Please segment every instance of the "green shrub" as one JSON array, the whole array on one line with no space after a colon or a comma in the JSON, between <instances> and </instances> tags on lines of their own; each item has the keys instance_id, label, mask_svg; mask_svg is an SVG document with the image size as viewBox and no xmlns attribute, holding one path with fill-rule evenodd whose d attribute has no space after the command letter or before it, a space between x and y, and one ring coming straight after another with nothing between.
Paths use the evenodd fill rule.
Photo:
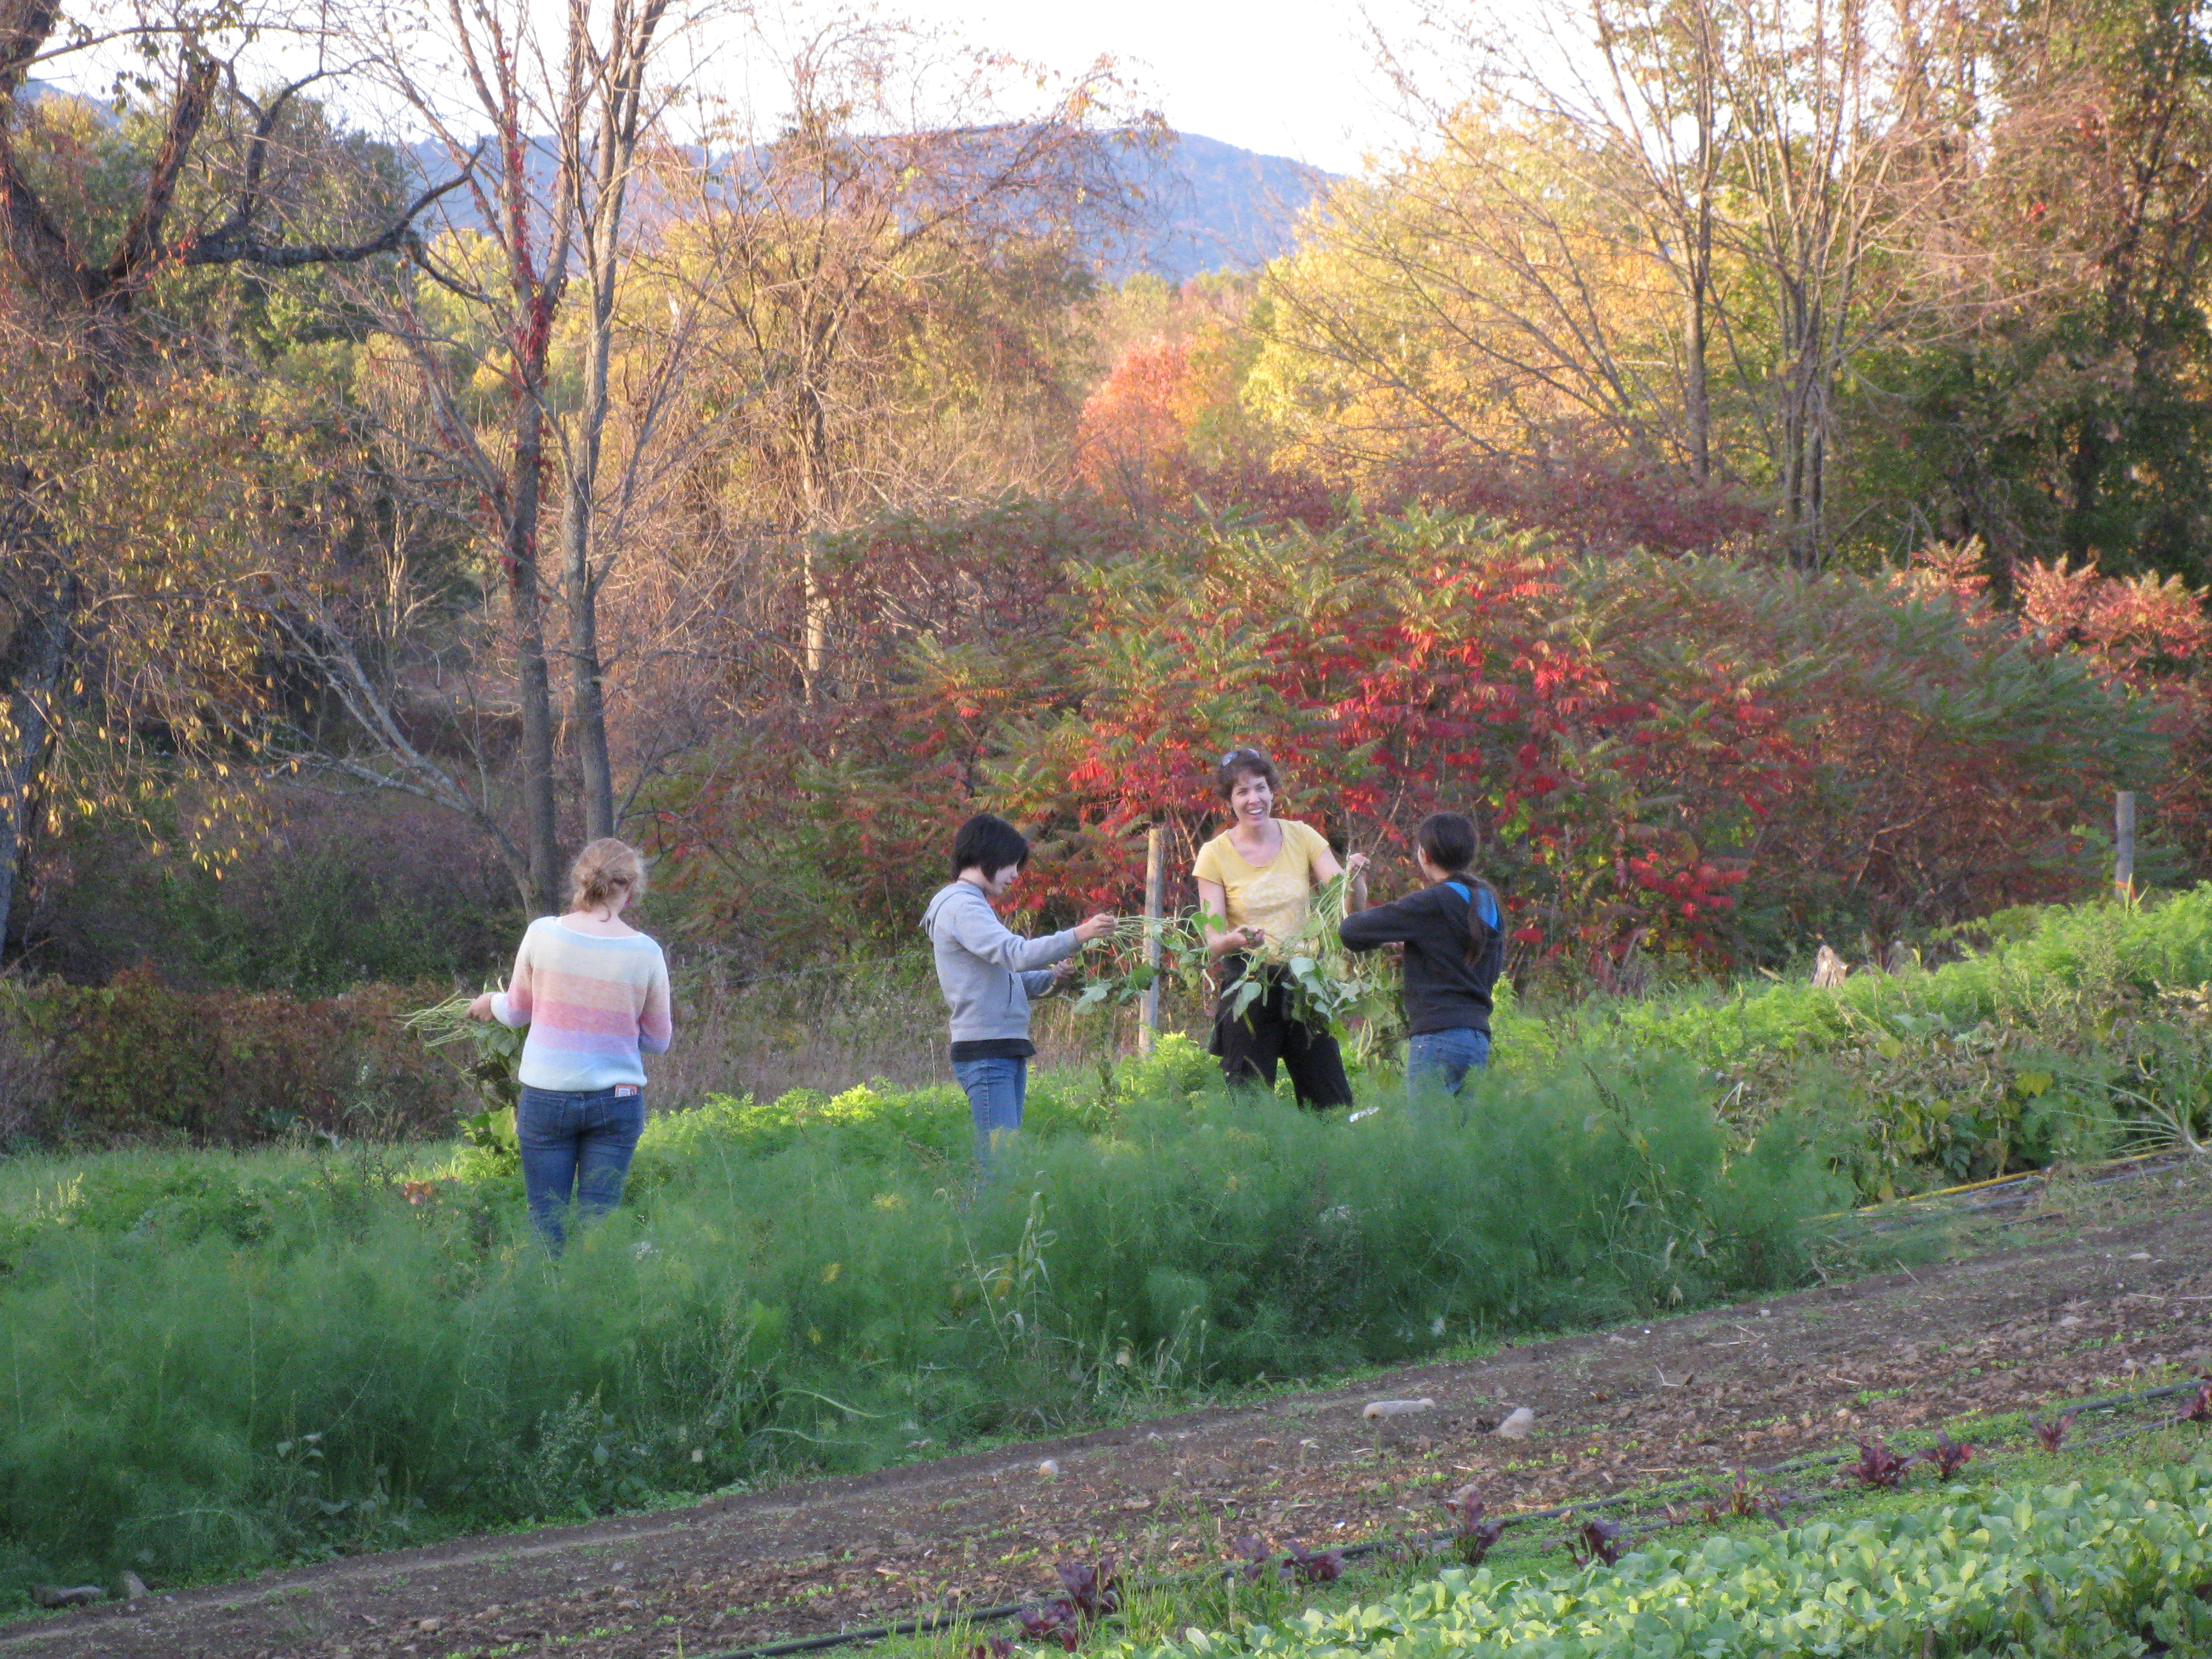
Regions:
<instances>
[{"instance_id":1,"label":"green shrub","mask_svg":"<svg viewBox=\"0 0 2212 1659\"><path fill-rule=\"evenodd\" d=\"M343 799L276 782L230 793L239 838L219 868L198 866L106 818L74 826L53 848L31 926L33 959L62 978L97 983L123 969L148 964L170 981L198 989L228 987L308 998L331 995L365 981L476 980L510 961L520 917L513 881L471 827L445 809L402 797L371 794ZM144 802L158 838L173 849L203 806L174 793Z\"/></svg>"},{"instance_id":2,"label":"green shrub","mask_svg":"<svg viewBox=\"0 0 2212 1659\"><path fill-rule=\"evenodd\" d=\"M131 971L100 988L0 980L0 1056L20 1083L0 1133L11 1140L50 1145L109 1145L153 1142L248 1145L301 1133L396 1139L448 1133L464 1091L453 1067L400 1028L399 1015L436 994L420 987L366 986L335 997L303 1001L283 994L173 990L148 973Z\"/></svg>"},{"instance_id":3,"label":"green shrub","mask_svg":"<svg viewBox=\"0 0 2212 1659\"><path fill-rule=\"evenodd\" d=\"M1654 1544L1626 1554L1617 1565L1518 1581L1455 1569L1382 1603L1224 1635L1191 1631L1178 1643L1106 1647L1104 1659L1210 1659L1227 1654L1278 1659L1431 1659L1477 1651L1535 1659L1759 1659L1769 1655L1940 1656L1990 1653L2119 1659L2148 1650L2204 1651L2212 1640L2212 1474L2202 1462L2146 1477L1997 1492L1971 1500L1944 1494L1887 1516L1845 1524L1815 1520L1771 1537L1714 1537L1683 1548Z\"/></svg>"}]
</instances>

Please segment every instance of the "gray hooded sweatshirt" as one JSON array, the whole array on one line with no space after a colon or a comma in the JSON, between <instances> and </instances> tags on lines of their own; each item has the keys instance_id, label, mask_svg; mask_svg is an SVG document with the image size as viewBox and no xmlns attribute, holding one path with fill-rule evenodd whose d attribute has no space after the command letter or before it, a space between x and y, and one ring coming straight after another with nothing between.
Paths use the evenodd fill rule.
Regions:
<instances>
[{"instance_id":1,"label":"gray hooded sweatshirt","mask_svg":"<svg viewBox=\"0 0 2212 1659\"><path fill-rule=\"evenodd\" d=\"M933 896L921 921L933 941L937 975L951 1014L951 1038L954 1044L1027 1040L1030 996L1042 994L1051 984L1050 965L1074 953L1079 943L1073 928L1030 940L1012 933L1000 921L982 890L974 884L954 880Z\"/></svg>"}]
</instances>

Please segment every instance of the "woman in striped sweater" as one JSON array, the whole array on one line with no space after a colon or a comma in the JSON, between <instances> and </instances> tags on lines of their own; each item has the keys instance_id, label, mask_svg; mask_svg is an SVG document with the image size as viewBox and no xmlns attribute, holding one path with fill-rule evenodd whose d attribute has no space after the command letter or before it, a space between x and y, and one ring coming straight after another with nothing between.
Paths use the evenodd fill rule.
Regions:
<instances>
[{"instance_id":1,"label":"woman in striped sweater","mask_svg":"<svg viewBox=\"0 0 2212 1659\"><path fill-rule=\"evenodd\" d=\"M645 1119L641 1052L665 1053L672 1036L668 971L659 944L620 920L623 909L646 891L645 864L635 848L606 837L586 845L571 870L571 910L562 916L538 919L526 929L507 991L479 996L469 1009L472 1016L529 1030L520 1063L520 1094L516 1124L528 1206L533 1220L556 1254L565 1241L565 1218L572 1202L582 1220L605 1214L617 1205Z\"/></svg>"}]
</instances>

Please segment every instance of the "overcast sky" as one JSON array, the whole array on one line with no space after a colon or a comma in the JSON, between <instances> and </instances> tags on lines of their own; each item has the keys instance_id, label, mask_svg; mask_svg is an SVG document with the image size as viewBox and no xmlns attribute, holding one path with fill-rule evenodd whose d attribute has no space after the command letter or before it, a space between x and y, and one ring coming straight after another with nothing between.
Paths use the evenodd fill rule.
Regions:
<instances>
[{"instance_id":1,"label":"overcast sky","mask_svg":"<svg viewBox=\"0 0 2212 1659\"><path fill-rule=\"evenodd\" d=\"M1389 145L1397 131L1385 112L1365 36L1365 18L1355 5L1316 0L890 0L884 9L957 30L973 44L999 47L1068 73L1109 52L1176 128L1340 173L1355 171L1364 151ZM1406 0L1370 0L1365 13L1395 37L1412 32L1413 9Z\"/></svg>"},{"instance_id":2,"label":"overcast sky","mask_svg":"<svg viewBox=\"0 0 2212 1659\"><path fill-rule=\"evenodd\" d=\"M1113 56L1126 82L1176 128L1339 173L1355 172L1364 154L1404 142L1381 88L1369 33L1370 22L1397 43L1415 36L1419 0L880 0L866 9L935 27L971 46L1004 51L1073 76L1103 54ZM76 91L99 96L118 64L108 53L95 53L43 65L38 72ZM281 35L271 35L261 50L287 73L313 62L310 48L289 49ZM833 11L842 0L804 0L782 15L789 22ZM559 0L526 0L553 33L558 30ZM372 128L376 125L365 94L353 116ZM343 90L331 90L343 106L353 101Z\"/></svg>"}]
</instances>

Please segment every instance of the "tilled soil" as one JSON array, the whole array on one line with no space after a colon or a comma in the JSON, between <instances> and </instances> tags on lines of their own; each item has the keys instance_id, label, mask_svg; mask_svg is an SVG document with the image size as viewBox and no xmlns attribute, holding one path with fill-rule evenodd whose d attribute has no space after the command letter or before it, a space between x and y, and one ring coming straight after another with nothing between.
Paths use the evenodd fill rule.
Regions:
<instances>
[{"instance_id":1,"label":"tilled soil","mask_svg":"<svg viewBox=\"0 0 2212 1659\"><path fill-rule=\"evenodd\" d=\"M1365 1382L856 1477L814 1482L640 1517L440 1545L47 1617L0 1633L0 1659L342 1659L554 1653L585 1659L702 1658L753 1643L878 1622L948 1601L975 1607L1052 1594L1054 1562L1112 1550L1136 1577L1222 1558L1224 1540L1244 1533L1314 1547L1437 1526L1439 1481L1478 1483L1495 1514L1845 1445L1850 1437L1933 1426L1971 1413L2039 1407L2125 1388L2163 1366L2212 1364L2212 1211L2192 1206L1960 1261L1395 1373ZM1379 1445L1360 1408L1375 1398L1432 1399ZM1514 1406L1534 1411L1534 1437L1515 1443L1489 1432Z\"/></svg>"}]
</instances>

